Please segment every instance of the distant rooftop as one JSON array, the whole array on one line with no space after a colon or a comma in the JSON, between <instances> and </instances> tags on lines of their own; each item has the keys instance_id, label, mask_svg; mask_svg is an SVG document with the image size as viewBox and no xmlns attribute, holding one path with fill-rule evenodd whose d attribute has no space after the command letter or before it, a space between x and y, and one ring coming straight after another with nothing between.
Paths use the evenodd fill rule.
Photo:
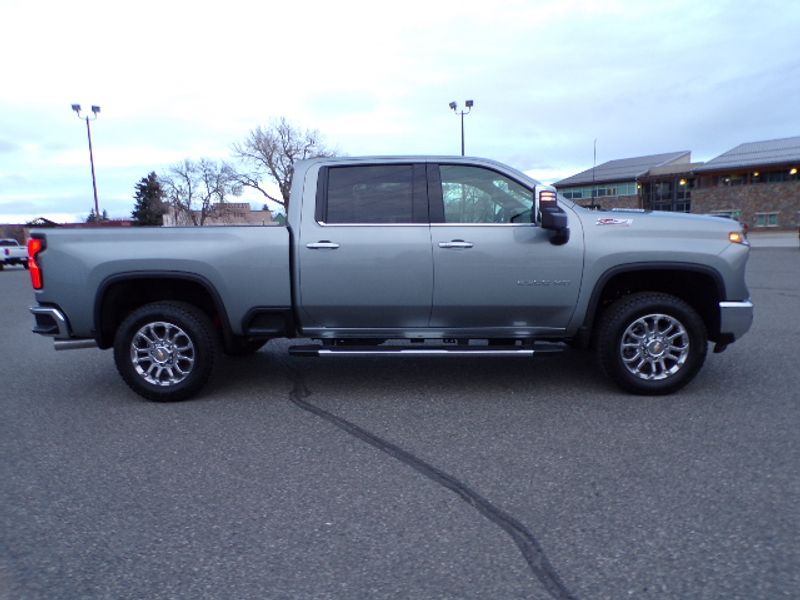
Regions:
<instances>
[{"instance_id":1,"label":"distant rooftop","mask_svg":"<svg viewBox=\"0 0 800 600\"><path fill-rule=\"evenodd\" d=\"M757 142L744 143L730 150L707 162L703 166L696 169L698 171L710 171L714 170L773 165L800 165L800 136Z\"/></svg>"},{"instance_id":2,"label":"distant rooftop","mask_svg":"<svg viewBox=\"0 0 800 600\"><path fill-rule=\"evenodd\" d=\"M647 177L661 176L679 174L690 174L705 164L702 162L697 162L695 163L674 163L663 166L650 169L646 174Z\"/></svg>"},{"instance_id":3,"label":"distant rooftop","mask_svg":"<svg viewBox=\"0 0 800 600\"><path fill-rule=\"evenodd\" d=\"M631 181L657 167L674 164L690 164L690 151L675 152L613 160L589 169L559 181L553 184L557 187L598 183L624 181Z\"/></svg>"}]
</instances>

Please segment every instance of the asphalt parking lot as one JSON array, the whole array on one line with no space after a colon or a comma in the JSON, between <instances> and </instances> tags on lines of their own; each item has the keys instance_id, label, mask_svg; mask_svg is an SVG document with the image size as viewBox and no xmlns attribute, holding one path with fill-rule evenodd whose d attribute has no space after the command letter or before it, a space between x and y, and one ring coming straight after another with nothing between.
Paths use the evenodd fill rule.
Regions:
<instances>
[{"instance_id":1,"label":"asphalt parking lot","mask_svg":"<svg viewBox=\"0 0 800 600\"><path fill-rule=\"evenodd\" d=\"M755 247L747 272L757 313L752 331L724 353L710 356L698 378L682 392L666 398L645 399L621 393L597 373L588 357L575 351L540 360L460 358L413 359L385 357L322 359L289 358L285 343L272 342L255 356L221 363L211 384L199 399L179 404L151 404L131 393L117 376L110 353L92 349L55 353L49 340L30 334L32 297L27 272L14 268L0 275L0 598L543 598L619 599L624 598L797 598L800 587L800 251L796 248Z\"/></svg>"}]
</instances>

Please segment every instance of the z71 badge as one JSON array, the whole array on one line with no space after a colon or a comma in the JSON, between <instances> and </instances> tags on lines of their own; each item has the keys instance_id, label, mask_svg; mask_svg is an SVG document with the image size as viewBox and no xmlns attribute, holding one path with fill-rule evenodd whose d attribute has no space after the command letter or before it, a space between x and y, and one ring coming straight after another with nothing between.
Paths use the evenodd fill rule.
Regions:
<instances>
[{"instance_id":1,"label":"z71 badge","mask_svg":"<svg viewBox=\"0 0 800 600\"><path fill-rule=\"evenodd\" d=\"M629 226L633 224L633 219L628 218L628 219L615 218L607 217L602 218L598 218L595 225L612 225Z\"/></svg>"}]
</instances>

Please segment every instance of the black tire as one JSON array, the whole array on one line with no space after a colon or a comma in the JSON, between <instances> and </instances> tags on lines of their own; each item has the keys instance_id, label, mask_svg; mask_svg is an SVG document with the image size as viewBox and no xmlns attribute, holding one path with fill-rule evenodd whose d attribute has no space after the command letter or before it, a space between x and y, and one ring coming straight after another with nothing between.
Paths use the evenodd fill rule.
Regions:
<instances>
[{"instance_id":1,"label":"black tire","mask_svg":"<svg viewBox=\"0 0 800 600\"><path fill-rule=\"evenodd\" d=\"M241 357L251 355L255 353L267 343L267 340L245 340L240 338L236 338L224 349L224 353L228 356L233 357Z\"/></svg>"},{"instance_id":2,"label":"black tire","mask_svg":"<svg viewBox=\"0 0 800 600\"><path fill-rule=\"evenodd\" d=\"M29 265L28 261L24 261L22 264L25 270L29 270Z\"/></svg>"},{"instance_id":3,"label":"black tire","mask_svg":"<svg viewBox=\"0 0 800 600\"><path fill-rule=\"evenodd\" d=\"M634 394L647 395L663 395L672 393L682 388L693 379L705 361L708 339L705 324L696 311L684 301L668 294L651 292L641 292L624 297L613 303L600 319L596 341L597 358L602 371L623 389Z\"/></svg>"},{"instance_id":4,"label":"black tire","mask_svg":"<svg viewBox=\"0 0 800 600\"><path fill-rule=\"evenodd\" d=\"M215 359L217 342L210 319L199 309L189 304L176 302L158 302L142 306L126 317L117 330L114 343L114 357L116 366L121 376L131 389L148 400L166 402L185 400L197 394L209 379Z\"/></svg>"}]
</instances>

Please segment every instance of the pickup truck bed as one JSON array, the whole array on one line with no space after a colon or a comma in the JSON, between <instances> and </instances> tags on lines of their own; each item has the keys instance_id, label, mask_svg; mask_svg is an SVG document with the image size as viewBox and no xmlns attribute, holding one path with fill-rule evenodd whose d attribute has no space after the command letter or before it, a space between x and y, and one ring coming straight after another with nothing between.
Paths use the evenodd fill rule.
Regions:
<instances>
[{"instance_id":1,"label":"pickup truck bed","mask_svg":"<svg viewBox=\"0 0 800 600\"><path fill-rule=\"evenodd\" d=\"M244 336L248 325L248 315L260 307L291 312L292 307L289 272L289 233L286 227L276 226L238 227L94 229L78 230L48 230L46 258L42 256L45 266L45 284L36 299L42 305L58 305L69 318L70 338L96 338L101 347L109 347L114 340L98 328L98 324L112 320L146 301L182 298L180 285L203 289L214 296L210 299L220 307L215 317L224 320L231 335ZM172 283L172 294L164 285Z\"/></svg>"}]
</instances>

